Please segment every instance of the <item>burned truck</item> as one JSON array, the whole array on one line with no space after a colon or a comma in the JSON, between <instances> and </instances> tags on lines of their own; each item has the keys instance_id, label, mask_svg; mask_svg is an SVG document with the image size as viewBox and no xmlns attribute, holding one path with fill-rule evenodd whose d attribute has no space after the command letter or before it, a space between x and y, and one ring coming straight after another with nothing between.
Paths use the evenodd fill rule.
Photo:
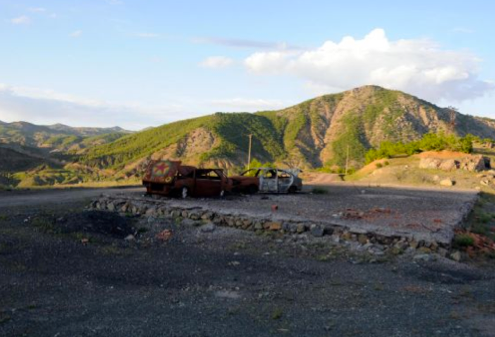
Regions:
<instances>
[{"instance_id":1,"label":"burned truck","mask_svg":"<svg viewBox=\"0 0 495 337\"><path fill-rule=\"evenodd\" d=\"M159 160L152 160L148 165L142 182L146 188L147 194L151 194L176 197L185 198L190 197L220 197L232 190L232 180L225 175L222 169L211 169L197 168L193 166L185 166L181 165L181 161Z\"/></svg>"},{"instance_id":2,"label":"burned truck","mask_svg":"<svg viewBox=\"0 0 495 337\"><path fill-rule=\"evenodd\" d=\"M239 176L230 177L233 182L233 191L238 192L252 194L259 192L262 193L294 193L302 191L302 180L297 176L301 171L297 169L262 168L256 168L245 171Z\"/></svg>"}]
</instances>

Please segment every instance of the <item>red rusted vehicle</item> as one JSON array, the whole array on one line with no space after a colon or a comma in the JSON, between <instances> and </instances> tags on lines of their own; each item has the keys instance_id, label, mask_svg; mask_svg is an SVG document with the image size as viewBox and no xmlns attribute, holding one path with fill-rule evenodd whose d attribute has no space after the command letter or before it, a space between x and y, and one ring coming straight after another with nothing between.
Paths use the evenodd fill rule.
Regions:
<instances>
[{"instance_id":1,"label":"red rusted vehicle","mask_svg":"<svg viewBox=\"0 0 495 337\"><path fill-rule=\"evenodd\" d=\"M224 173L222 169L208 169L198 168L191 166L182 166L181 161L159 160L153 160L148 165L143 180L143 184L147 190L147 194L154 194L170 196L177 196L182 198L186 198L190 196L197 197L208 197L223 196L226 192L230 192L232 188L232 182Z\"/></svg>"}]
</instances>

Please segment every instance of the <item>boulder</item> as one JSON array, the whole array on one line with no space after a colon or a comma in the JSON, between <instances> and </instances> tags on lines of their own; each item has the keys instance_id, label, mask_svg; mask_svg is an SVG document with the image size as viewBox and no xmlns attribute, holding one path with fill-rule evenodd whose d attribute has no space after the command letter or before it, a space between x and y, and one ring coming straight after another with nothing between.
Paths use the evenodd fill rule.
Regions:
<instances>
[{"instance_id":1,"label":"boulder","mask_svg":"<svg viewBox=\"0 0 495 337\"><path fill-rule=\"evenodd\" d=\"M442 160L441 159L433 158L423 158L420 160L419 167L419 168L426 169L438 169L442 162Z\"/></svg>"},{"instance_id":2,"label":"boulder","mask_svg":"<svg viewBox=\"0 0 495 337\"><path fill-rule=\"evenodd\" d=\"M314 224L313 223L310 227L310 231L313 236L316 237L320 237L324 235L324 230L325 230L323 226L318 225Z\"/></svg>"},{"instance_id":3,"label":"boulder","mask_svg":"<svg viewBox=\"0 0 495 337\"><path fill-rule=\"evenodd\" d=\"M448 159L442 161L438 168L445 171L451 171L457 169L459 165L459 162L458 162L453 159Z\"/></svg>"},{"instance_id":4,"label":"boulder","mask_svg":"<svg viewBox=\"0 0 495 337\"><path fill-rule=\"evenodd\" d=\"M440 185L443 186L449 187L454 185L455 183L456 182L449 178L445 178L447 179L444 179L440 181Z\"/></svg>"},{"instance_id":5,"label":"boulder","mask_svg":"<svg viewBox=\"0 0 495 337\"><path fill-rule=\"evenodd\" d=\"M466 157L462 159L461 158L460 165L459 164L460 169L466 170L472 172L478 172L483 170L486 168L485 161L484 157L481 155L471 155L473 156Z\"/></svg>"}]
</instances>

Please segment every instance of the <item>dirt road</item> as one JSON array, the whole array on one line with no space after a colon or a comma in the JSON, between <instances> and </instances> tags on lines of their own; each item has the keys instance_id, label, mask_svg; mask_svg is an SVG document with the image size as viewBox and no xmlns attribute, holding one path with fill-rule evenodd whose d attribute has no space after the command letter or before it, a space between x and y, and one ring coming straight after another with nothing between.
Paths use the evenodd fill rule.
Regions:
<instances>
[{"instance_id":1,"label":"dirt road","mask_svg":"<svg viewBox=\"0 0 495 337\"><path fill-rule=\"evenodd\" d=\"M81 188L67 189L37 190L5 191L0 192L0 208L19 207L27 207L59 204L61 205L75 202L86 201L88 202L92 199L97 197L103 193L111 195L126 191L135 193L144 192L143 188L139 187L127 187L125 188L109 188L101 189Z\"/></svg>"}]
</instances>

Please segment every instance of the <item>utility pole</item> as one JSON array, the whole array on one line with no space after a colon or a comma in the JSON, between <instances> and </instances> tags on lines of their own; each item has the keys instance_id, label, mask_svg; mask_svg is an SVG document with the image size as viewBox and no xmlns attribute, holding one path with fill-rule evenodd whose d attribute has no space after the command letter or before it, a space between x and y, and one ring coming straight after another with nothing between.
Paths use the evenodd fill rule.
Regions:
<instances>
[{"instance_id":1,"label":"utility pole","mask_svg":"<svg viewBox=\"0 0 495 337\"><path fill-rule=\"evenodd\" d=\"M349 154L349 145L347 145L346 161L345 168L345 175L347 175L348 171Z\"/></svg>"},{"instance_id":2,"label":"utility pole","mask_svg":"<svg viewBox=\"0 0 495 337\"><path fill-rule=\"evenodd\" d=\"M254 135L250 134L248 135L249 139L249 143L248 156L248 166L247 164L248 170L250 169L251 155L252 140L252 136Z\"/></svg>"}]
</instances>

